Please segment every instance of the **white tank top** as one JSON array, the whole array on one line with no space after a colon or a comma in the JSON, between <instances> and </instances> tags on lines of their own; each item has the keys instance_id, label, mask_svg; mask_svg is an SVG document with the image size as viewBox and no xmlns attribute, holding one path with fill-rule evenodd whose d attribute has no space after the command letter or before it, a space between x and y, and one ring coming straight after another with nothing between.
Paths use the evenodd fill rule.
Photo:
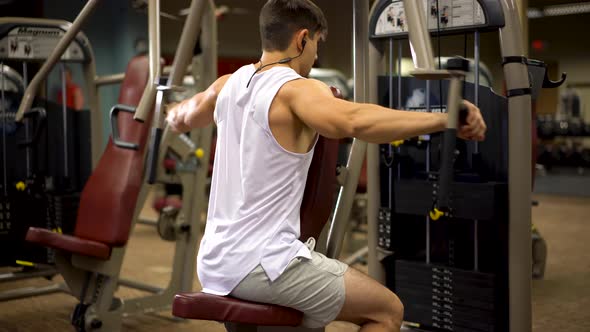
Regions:
<instances>
[{"instance_id":1,"label":"white tank top","mask_svg":"<svg viewBox=\"0 0 590 332\"><path fill-rule=\"evenodd\" d=\"M240 69L231 76L218 96L214 117L217 127L217 141L206 229L198 254L197 271L204 292L217 295L227 295L255 268L260 264L272 282L279 277L293 258L304 257L311 259L310 251L300 240L300 208L314 149L304 154L293 153L282 148L272 134L269 124L269 109L279 89L287 82L303 78L289 67L274 67L255 75L247 89L248 81L255 71L255 65L248 65Z\"/></svg>"}]
</instances>

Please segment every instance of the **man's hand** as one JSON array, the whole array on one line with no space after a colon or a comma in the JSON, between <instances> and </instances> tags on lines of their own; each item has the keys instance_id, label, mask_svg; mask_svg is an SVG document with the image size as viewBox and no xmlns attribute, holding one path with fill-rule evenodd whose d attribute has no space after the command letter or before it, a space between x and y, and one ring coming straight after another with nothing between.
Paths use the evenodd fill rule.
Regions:
<instances>
[{"instance_id":1,"label":"man's hand","mask_svg":"<svg viewBox=\"0 0 590 332\"><path fill-rule=\"evenodd\" d=\"M460 123L458 130L458 137L465 140L471 140L482 141L485 139L485 135L487 127L478 107L467 101L463 101L464 105L468 107L468 113L464 123Z\"/></svg>"},{"instance_id":2,"label":"man's hand","mask_svg":"<svg viewBox=\"0 0 590 332\"><path fill-rule=\"evenodd\" d=\"M191 128L187 122L187 116L191 109L197 108L192 98L191 98L173 106L167 111L167 115L166 120L173 132L180 133L185 133L191 130Z\"/></svg>"}]
</instances>

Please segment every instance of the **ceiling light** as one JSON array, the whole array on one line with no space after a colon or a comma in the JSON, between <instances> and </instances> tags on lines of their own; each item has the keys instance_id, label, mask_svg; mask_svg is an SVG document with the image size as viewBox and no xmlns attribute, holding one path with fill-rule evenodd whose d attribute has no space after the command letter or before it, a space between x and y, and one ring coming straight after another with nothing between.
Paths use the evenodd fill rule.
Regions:
<instances>
[{"instance_id":1,"label":"ceiling light","mask_svg":"<svg viewBox=\"0 0 590 332\"><path fill-rule=\"evenodd\" d=\"M537 8L529 8L528 10L527 17L531 19L540 18L544 16L544 14L542 10Z\"/></svg>"},{"instance_id":2,"label":"ceiling light","mask_svg":"<svg viewBox=\"0 0 590 332\"><path fill-rule=\"evenodd\" d=\"M551 16L557 16L574 15L581 14L590 13L590 2L582 2L558 5L547 6L542 9L532 7L528 9L528 13L527 14L528 18L533 19Z\"/></svg>"},{"instance_id":3,"label":"ceiling light","mask_svg":"<svg viewBox=\"0 0 590 332\"><path fill-rule=\"evenodd\" d=\"M572 15L577 14L590 13L590 2L584 2L582 3L568 4L562 5L558 5L548 6L543 9L545 16L555 16Z\"/></svg>"}]
</instances>

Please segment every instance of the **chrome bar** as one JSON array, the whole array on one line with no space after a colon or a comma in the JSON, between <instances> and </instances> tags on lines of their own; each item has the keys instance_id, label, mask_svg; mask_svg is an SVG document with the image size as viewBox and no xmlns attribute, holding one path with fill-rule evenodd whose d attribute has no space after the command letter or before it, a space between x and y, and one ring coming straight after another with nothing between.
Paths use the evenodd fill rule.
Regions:
<instances>
[{"instance_id":1,"label":"chrome bar","mask_svg":"<svg viewBox=\"0 0 590 332\"><path fill-rule=\"evenodd\" d=\"M60 64L60 71L62 82L61 86L62 90L62 121L63 129L62 127L63 138L64 160L64 175L67 179L69 177L68 148L68 139L67 116L67 95L66 74L66 70L65 65L62 61Z\"/></svg>"},{"instance_id":2,"label":"chrome bar","mask_svg":"<svg viewBox=\"0 0 590 332\"><path fill-rule=\"evenodd\" d=\"M380 251L378 247L378 223L379 207L381 199L380 186L379 159L379 144L368 144L367 149L367 209L368 231L368 273L374 279L383 284L386 283L384 266L380 261ZM378 103L378 86L379 68L384 58L384 54L379 49L374 40L368 43L368 56L367 60L368 66L368 88L367 101L371 103ZM369 18L373 16L378 2L374 2Z\"/></svg>"},{"instance_id":3,"label":"chrome bar","mask_svg":"<svg viewBox=\"0 0 590 332\"><path fill-rule=\"evenodd\" d=\"M5 104L5 80L4 63L3 60L0 64L0 85L1 89L0 94L0 107L2 110L2 147L3 179L3 186L4 196L8 197L8 192L7 171L7 164L6 141L7 137L6 130L7 124L6 126L7 117L6 113Z\"/></svg>"},{"instance_id":4,"label":"chrome bar","mask_svg":"<svg viewBox=\"0 0 590 332\"><path fill-rule=\"evenodd\" d=\"M30 157L31 152L31 148L27 145L25 148L26 156L26 171L27 177L31 177L31 155ZM22 65L23 71L23 75L24 89L27 89L28 85L28 69L27 62L25 61L24 60ZM24 127L25 131L25 139L28 141L30 138L30 129L27 123Z\"/></svg>"},{"instance_id":5,"label":"chrome bar","mask_svg":"<svg viewBox=\"0 0 590 332\"><path fill-rule=\"evenodd\" d=\"M479 107L479 95L480 73L480 32L476 30L474 37L474 52L475 64L474 83L475 87L474 98L474 104ZM475 153L479 153L479 143L474 141L475 147Z\"/></svg>"}]
</instances>

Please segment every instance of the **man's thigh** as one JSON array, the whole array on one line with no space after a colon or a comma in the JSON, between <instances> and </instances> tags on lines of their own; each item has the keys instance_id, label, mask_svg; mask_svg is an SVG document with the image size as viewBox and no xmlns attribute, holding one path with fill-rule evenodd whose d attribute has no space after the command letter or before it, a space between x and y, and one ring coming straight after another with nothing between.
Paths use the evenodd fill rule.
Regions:
<instances>
[{"instance_id":1,"label":"man's thigh","mask_svg":"<svg viewBox=\"0 0 590 332\"><path fill-rule=\"evenodd\" d=\"M276 304L296 309L304 313L303 325L312 328L324 326L335 319L342 307L345 299L344 274L348 267L339 261L330 259L319 253L312 252L312 259L295 258L279 278L271 283L264 271L260 266L253 271L229 294L237 298L256 302Z\"/></svg>"}]
</instances>

